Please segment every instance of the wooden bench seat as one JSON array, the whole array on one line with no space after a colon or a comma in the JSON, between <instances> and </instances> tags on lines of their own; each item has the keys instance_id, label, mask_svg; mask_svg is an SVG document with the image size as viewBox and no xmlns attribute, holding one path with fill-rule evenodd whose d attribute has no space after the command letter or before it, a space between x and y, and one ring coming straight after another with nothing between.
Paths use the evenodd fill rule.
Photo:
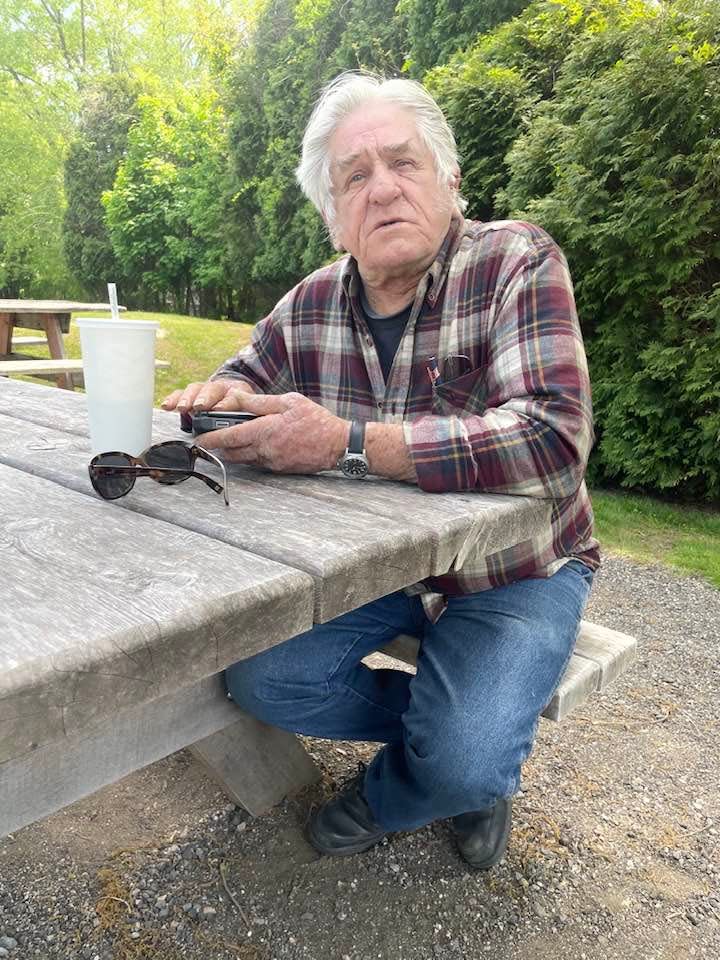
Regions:
<instances>
[{"instance_id":1,"label":"wooden bench seat","mask_svg":"<svg viewBox=\"0 0 720 960\"><path fill-rule=\"evenodd\" d=\"M43 336L13 336L12 343L13 352L16 352L14 347L23 347L41 345L48 345L47 337Z\"/></svg>"},{"instance_id":2,"label":"wooden bench seat","mask_svg":"<svg viewBox=\"0 0 720 960\"><path fill-rule=\"evenodd\" d=\"M574 652L555 693L543 715L548 720L561 721L578 705L585 701L593 692L603 690L629 666L636 654L637 642L634 637L583 620ZM255 815L268 811L280 796L267 787L248 798L245 771L238 764L236 738L227 731L222 733L218 724L218 732L190 746L190 750L216 780L229 797ZM389 644L366 659L370 666L381 666L382 654L414 666L418 648L418 638L400 634ZM278 755L274 760L279 772L298 769L297 741L287 735L284 744L288 759L279 759L280 740L274 745ZM220 714L231 706L225 697L222 679L219 674L215 679L214 707ZM247 714L235 712L236 724L245 726L251 719ZM200 697L190 699L196 709ZM309 773L304 768L303 775L309 783ZM276 730L275 737L279 737L281 732Z\"/></svg>"},{"instance_id":3,"label":"wooden bench seat","mask_svg":"<svg viewBox=\"0 0 720 960\"><path fill-rule=\"evenodd\" d=\"M583 702L595 691L603 690L627 668L636 655L637 642L634 637L583 620L575 649L565 673L550 703L543 714L544 718L560 722L574 707ZM414 666L418 648L418 639L407 635L400 635L379 652Z\"/></svg>"},{"instance_id":4,"label":"wooden bench seat","mask_svg":"<svg viewBox=\"0 0 720 960\"><path fill-rule=\"evenodd\" d=\"M5 359L0 361L0 376L25 375L54 375L70 373L83 373L83 361L79 359L23 359L11 360ZM156 359L155 364L157 369L170 367L169 362Z\"/></svg>"}]
</instances>

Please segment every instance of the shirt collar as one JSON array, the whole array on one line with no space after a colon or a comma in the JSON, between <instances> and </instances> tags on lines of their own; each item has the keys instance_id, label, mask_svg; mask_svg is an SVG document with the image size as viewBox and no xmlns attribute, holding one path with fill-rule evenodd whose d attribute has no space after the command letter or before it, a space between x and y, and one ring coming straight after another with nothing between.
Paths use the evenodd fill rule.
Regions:
<instances>
[{"instance_id":1,"label":"shirt collar","mask_svg":"<svg viewBox=\"0 0 720 960\"><path fill-rule=\"evenodd\" d=\"M425 284L426 291L425 295L430 305L434 306L440 295L454 255L466 230L466 221L458 214L452 216L449 228L434 260L420 281L420 284ZM358 298L361 288L361 280L357 262L353 255L348 255L342 273L342 282L344 290L349 299Z\"/></svg>"}]
</instances>

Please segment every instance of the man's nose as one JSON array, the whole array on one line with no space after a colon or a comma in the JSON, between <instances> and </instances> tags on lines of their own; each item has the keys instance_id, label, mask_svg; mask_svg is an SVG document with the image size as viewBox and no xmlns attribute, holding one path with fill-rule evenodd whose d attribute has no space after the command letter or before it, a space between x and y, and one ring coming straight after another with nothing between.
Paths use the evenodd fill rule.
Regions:
<instances>
[{"instance_id":1,"label":"man's nose","mask_svg":"<svg viewBox=\"0 0 720 960\"><path fill-rule=\"evenodd\" d=\"M385 205L391 202L397 198L401 192L399 181L394 172L386 167L382 167L374 171L371 185L370 198L372 202Z\"/></svg>"}]
</instances>

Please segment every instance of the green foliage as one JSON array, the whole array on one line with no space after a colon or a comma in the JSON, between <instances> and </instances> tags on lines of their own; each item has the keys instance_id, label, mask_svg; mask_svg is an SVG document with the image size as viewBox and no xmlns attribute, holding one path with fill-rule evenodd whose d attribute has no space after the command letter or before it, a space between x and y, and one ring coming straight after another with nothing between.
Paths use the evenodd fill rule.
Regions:
<instances>
[{"instance_id":1,"label":"green foliage","mask_svg":"<svg viewBox=\"0 0 720 960\"><path fill-rule=\"evenodd\" d=\"M216 308L218 298L233 285L232 256L225 227L227 202L224 119L212 90L174 101L167 97L142 95L138 102L139 118L129 132L125 157L119 165L114 185L103 197L113 250L125 274L138 280L142 296L159 305L169 298L188 313L195 309L195 294L209 289L213 292L201 305Z\"/></svg>"},{"instance_id":2,"label":"green foliage","mask_svg":"<svg viewBox=\"0 0 720 960\"><path fill-rule=\"evenodd\" d=\"M444 110L455 133L462 161L463 191L470 204L468 214L481 219L493 219L511 206L502 191L511 177L506 156L518 136L536 118L538 104L554 96L556 81L571 50L579 39L589 34L607 36L607 22L627 21L634 9L645 10L644 5L623 0L540 0L527 7L523 13L484 36L480 36L471 48L455 54L447 64L428 71L424 81ZM524 162L525 175L536 183L540 191L547 182L547 168L553 164L553 126L549 121L537 139L535 151ZM599 55L609 57L609 50L600 48Z\"/></svg>"},{"instance_id":3,"label":"green foliage","mask_svg":"<svg viewBox=\"0 0 720 960\"><path fill-rule=\"evenodd\" d=\"M464 62L459 59L444 67L438 67L427 75L426 84L443 108L456 137L461 158L463 195L470 201L467 215L478 219L489 220L493 218L495 195L507 183L508 173L504 158L517 136L517 132L535 100L531 86L516 68L490 64L473 55Z\"/></svg>"},{"instance_id":4,"label":"green foliage","mask_svg":"<svg viewBox=\"0 0 720 960\"><path fill-rule=\"evenodd\" d=\"M363 68L421 77L442 105L457 135L470 214L485 220L519 215L544 225L564 247L571 265L593 378L598 440L591 471L598 480L695 497L720 495L720 146L720 6L712 0L391 0L140 0L132 8L103 0L80 6L73 0L0 0L0 290L8 296L102 296L107 279L117 279L125 302L235 318L256 317L302 276L333 256L321 219L301 195L294 178L305 124L322 85L342 70Z\"/></svg>"},{"instance_id":5,"label":"green foliage","mask_svg":"<svg viewBox=\"0 0 720 960\"><path fill-rule=\"evenodd\" d=\"M631 486L674 491L689 496L717 497L720 492L720 211L717 204L720 176L720 13L715 5L685 2L661 12L636 5L623 20L608 21L577 39L561 68L553 99L541 105L528 131L517 140L508 157L511 177L498 205L545 226L565 248L576 280L576 295L588 345L599 439L593 475Z\"/></svg>"},{"instance_id":6,"label":"green foliage","mask_svg":"<svg viewBox=\"0 0 720 960\"><path fill-rule=\"evenodd\" d=\"M445 63L459 50L466 49L477 37L489 32L499 24L511 19L521 13L530 4L531 0L401 0L399 7L407 16L409 47L407 67L412 76L421 79L428 70L437 65Z\"/></svg>"},{"instance_id":7,"label":"green foliage","mask_svg":"<svg viewBox=\"0 0 720 960\"><path fill-rule=\"evenodd\" d=\"M123 273L113 251L105 220L105 212L101 200L102 193L112 188L118 166L127 147L128 130L137 117L136 100L137 92L124 77L112 76L94 88L84 92L83 107L76 137L69 147L64 172L67 203L63 223L63 241L66 260L73 274L93 299L105 299L107 281L114 280L120 284L125 302L132 299L132 284L129 277Z\"/></svg>"}]
</instances>

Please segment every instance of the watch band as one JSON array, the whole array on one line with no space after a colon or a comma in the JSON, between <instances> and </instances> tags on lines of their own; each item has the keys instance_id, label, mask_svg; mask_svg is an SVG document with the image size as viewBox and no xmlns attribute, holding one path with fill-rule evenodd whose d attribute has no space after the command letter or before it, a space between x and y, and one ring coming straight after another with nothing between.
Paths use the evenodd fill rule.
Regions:
<instances>
[{"instance_id":1,"label":"watch band","mask_svg":"<svg viewBox=\"0 0 720 960\"><path fill-rule=\"evenodd\" d=\"M351 424L347 449L347 453L360 454L364 453L364 448L365 432L366 426L365 422L353 420Z\"/></svg>"}]
</instances>

